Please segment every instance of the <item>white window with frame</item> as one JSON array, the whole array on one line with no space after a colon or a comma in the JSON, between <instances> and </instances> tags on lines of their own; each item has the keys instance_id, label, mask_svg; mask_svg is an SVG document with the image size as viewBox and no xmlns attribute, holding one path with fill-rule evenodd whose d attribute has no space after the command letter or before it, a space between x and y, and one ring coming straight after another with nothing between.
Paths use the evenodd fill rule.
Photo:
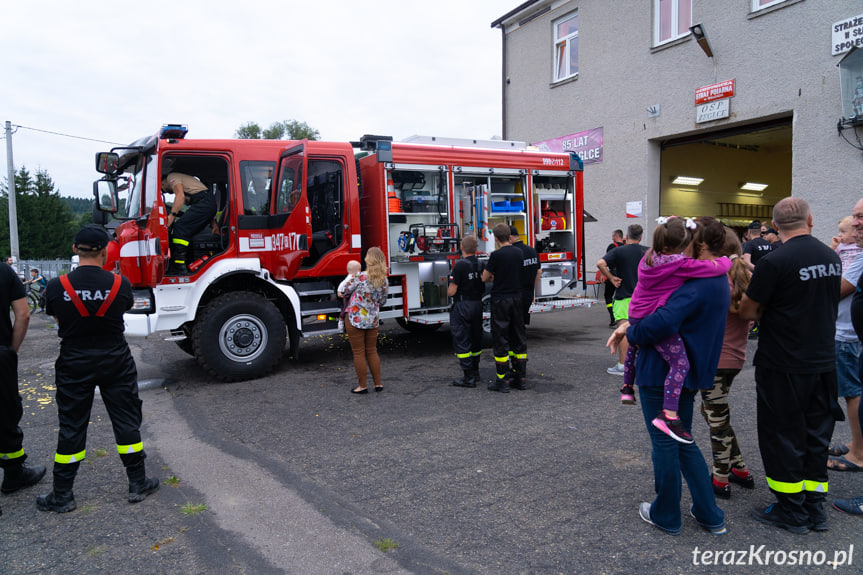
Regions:
<instances>
[{"instance_id":1,"label":"white window with frame","mask_svg":"<svg viewBox=\"0 0 863 575\"><path fill-rule=\"evenodd\" d=\"M654 47L682 37L689 34L689 28L692 23L692 0L654 0Z\"/></svg>"},{"instance_id":2,"label":"white window with frame","mask_svg":"<svg viewBox=\"0 0 863 575\"><path fill-rule=\"evenodd\" d=\"M576 77L578 73L578 15L576 11L554 22L554 83L571 78Z\"/></svg>"},{"instance_id":3,"label":"white window with frame","mask_svg":"<svg viewBox=\"0 0 863 575\"><path fill-rule=\"evenodd\" d=\"M785 2L787 0L752 0L752 13L768 7Z\"/></svg>"}]
</instances>

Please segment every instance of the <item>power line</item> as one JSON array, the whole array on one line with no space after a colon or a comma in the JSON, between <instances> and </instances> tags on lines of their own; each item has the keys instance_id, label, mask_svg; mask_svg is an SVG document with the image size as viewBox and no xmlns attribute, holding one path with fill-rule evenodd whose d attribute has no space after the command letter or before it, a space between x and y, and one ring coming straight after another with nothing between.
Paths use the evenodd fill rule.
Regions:
<instances>
[{"instance_id":1,"label":"power line","mask_svg":"<svg viewBox=\"0 0 863 575\"><path fill-rule=\"evenodd\" d=\"M70 138L115 145L122 145L121 143L102 140L67 134L46 130L39 129L20 125L14 125L13 123L13 127L25 129L43 133L61 136Z\"/></svg>"}]
</instances>

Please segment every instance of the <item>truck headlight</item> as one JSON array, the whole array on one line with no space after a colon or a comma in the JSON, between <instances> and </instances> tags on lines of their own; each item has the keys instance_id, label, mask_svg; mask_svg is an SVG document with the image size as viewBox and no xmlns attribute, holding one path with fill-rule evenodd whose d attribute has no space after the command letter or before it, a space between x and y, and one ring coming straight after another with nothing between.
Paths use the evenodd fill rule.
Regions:
<instances>
[{"instance_id":1,"label":"truck headlight","mask_svg":"<svg viewBox=\"0 0 863 575\"><path fill-rule=\"evenodd\" d=\"M151 290L147 289L133 289L133 306L127 313L147 314L152 313L155 311L153 294Z\"/></svg>"}]
</instances>

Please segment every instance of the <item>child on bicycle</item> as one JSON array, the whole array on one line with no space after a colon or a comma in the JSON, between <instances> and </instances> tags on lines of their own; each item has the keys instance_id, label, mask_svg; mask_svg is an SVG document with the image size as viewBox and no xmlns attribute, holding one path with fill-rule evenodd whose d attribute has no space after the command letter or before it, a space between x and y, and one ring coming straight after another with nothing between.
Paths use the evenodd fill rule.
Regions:
<instances>
[{"instance_id":1,"label":"child on bicycle","mask_svg":"<svg viewBox=\"0 0 863 575\"><path fill-rule=\"evenodd\" d=\"M40 273L38 269L34 268L30 270L30 280L24 281L24 285L31 285L30 289L38 293L39 311L44 311L45 301L44 297L47 281Z\"/></svg>"}]
</instances>

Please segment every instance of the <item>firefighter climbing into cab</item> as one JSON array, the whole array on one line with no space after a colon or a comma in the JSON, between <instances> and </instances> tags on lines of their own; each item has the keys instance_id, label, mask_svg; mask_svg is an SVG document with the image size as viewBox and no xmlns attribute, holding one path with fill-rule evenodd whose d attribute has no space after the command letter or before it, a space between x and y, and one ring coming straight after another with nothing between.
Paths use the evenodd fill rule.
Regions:
<instances>
[{"instance_id":1,"label":"firefighter climbing into cab","mask_svg":"<svg viewBox=\"0 0 863 575\"><path fill-rule=\"evenodd\" d=\"M166 275L189 275L188 260L190 246L192 238L207 227L213 220L217 211L217 204L214 196L198 178L183 173L170 171L172 165L167 163L163 170L164 174L161 183L162 193L172 193L175 197L169 213L167 223L171 237L171 259ZM181 211L184 205L189 205L185 212Z\"/></svg>"}]
</instances>

